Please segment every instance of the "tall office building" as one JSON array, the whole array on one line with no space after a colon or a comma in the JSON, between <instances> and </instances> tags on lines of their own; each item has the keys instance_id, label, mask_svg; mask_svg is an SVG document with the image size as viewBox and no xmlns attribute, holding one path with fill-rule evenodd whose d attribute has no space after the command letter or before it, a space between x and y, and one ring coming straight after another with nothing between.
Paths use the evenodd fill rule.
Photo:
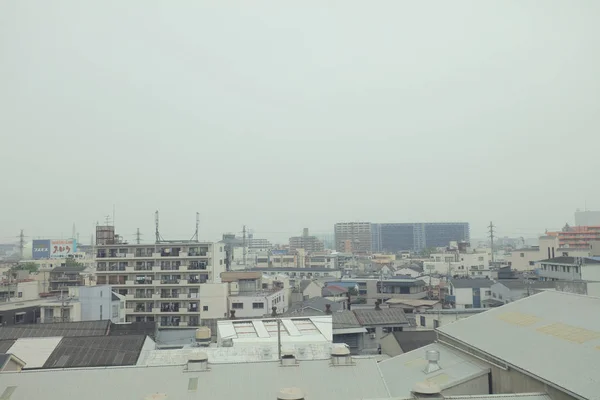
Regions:
<instances>
[{"instance_id":1,"label":"tall office building","mask_svg":"<svg viewBox=\"0 0 600 400\"><path fill-rule=\"evenodd\" d=\"M334 225L335 243L336 250L341 252L370 253L372 250L372 243L373 241L371 227L372 224L368 222L348 222L346 223L338 223Z\"/></svg>"},{"instance_id":2,"label":"tall office building","mask_svg":"<svg viewBox=\"0 0 600 400\"><path fill-rule=\"evenodd\" d=\"M429 247L441 247L446 246L452 241L470 241L470 232L468 223L379 223L377 224L372 224L372 250L377 251L395 253L402 251L413 251L418 252Z\"/></svg>"}]
</instances>

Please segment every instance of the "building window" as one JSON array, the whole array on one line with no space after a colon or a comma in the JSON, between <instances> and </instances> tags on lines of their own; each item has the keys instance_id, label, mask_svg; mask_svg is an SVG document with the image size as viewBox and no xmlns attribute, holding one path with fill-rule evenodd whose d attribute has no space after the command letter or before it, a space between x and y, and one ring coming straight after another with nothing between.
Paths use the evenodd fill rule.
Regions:
<instances>
[{"instance_id":1,"label":"building window","mask_svg":"<svg viewBox=\"0 0 600 400\"><path fill-rule=\"evenodd\" d=\"M503 298L502 294L498 294L498 297L501 301Z\"/></svg>"},{"instance_id":2,"label":"building window","mask_svg":"<svg viewBox=\"0 0 600 400\"><path fill-rule=\"evenodd\" d=\"M496 293L492 293L492 297L495 298L496 298Z\"/></svg>"},{"instance_id":3,"label":"building window","mask_svg":"<svg viewBox=\"0 0 600 400\"><path fill-rule=\"evenodd\" d=\"M524 253L520 253L520 257L523 258L524 258L525 254Z\"/></svg>"},{"instance_id":4,"label":"building window","mask_svg":"<svg viewBox=\"0 0 600 400\"><path fill-rule=\"evenodd\" d=\"M488 296L492 295L491 294L491 291L489 290L487 291L485 291L485 295Z\"/></svg>"},{"instance_id":5,"label":"building window","mask_svg":"<svg viewBox=\"0 0 600 400\"><path fill-rule=\"evenodd\" d=\"M478 261L482 262L483 260L484 262L484 257L478 257ZM522 252L521 254L523 254Z\"/></svg>"},{"instance_id":6,"label":"building window","mask_svg":"<svg viewBox=\"0 0 600 400\"><path fill-rule=\"evenodd\" d=\"M241 303L237 302L239 303L232 303L232 309L243 309L243 303Z\"/></svg>"},{"instance_id":7,"label":"building window","mask_svg":"<svg viewBox=\"0 0 600 400\"><path fill-rule=\"evenodd\" d=\"M15 316L15 324L24 323L25 321L25 315L27 315L23 312L21 313L17 313Z\"/></svg>"},{"instance_id":8,"label":"building window","mask_svg":"<svg viewBox=\"0 0 600 400\"><path fill-rule=\"evenodd\" d=\"M117 305L113 305L112 310L112 317L114 318L118 318L119 314L119 306Z\"/></svg>"},{"instance_id":9,"label":"building window","mask_svg":"<svg viewBox=\"0 0 600 400\"><path fill-rule=\"evenodd\" d=\"M103 318L103 307L104 306L100 305L100 310L99 308L100 314L100 318L98 319L102 320Z\"/></svg>"},{"instance_id":10,"label":"building window","mask_svg":"<svg viewBox=\"0 0 600 400\"><path fill-rule=\"evenodd\" d=\"M206 306L203 306L203 311L208 311L209 310L208 306L204 305Z\"/></svg>"},{"instance_id":11,"label":"building window","mask_svg":"<svg viewBox=\"0 0 600 400\"><path fill-rule=\"evenodd\" d=\"M264 303L262 302L257 302L253 303L253 309L264 309Z\"/></svg>"},{"instance_id":12,"label":"building window","mask_svg":"<svg viewBox=\"0 0 600 400\"><path fill-rule=\"evenodd\" d=\"M22 292L18 292L18 298L22 298L22 294L23 296Z\"/></svg>"}]
</instances>

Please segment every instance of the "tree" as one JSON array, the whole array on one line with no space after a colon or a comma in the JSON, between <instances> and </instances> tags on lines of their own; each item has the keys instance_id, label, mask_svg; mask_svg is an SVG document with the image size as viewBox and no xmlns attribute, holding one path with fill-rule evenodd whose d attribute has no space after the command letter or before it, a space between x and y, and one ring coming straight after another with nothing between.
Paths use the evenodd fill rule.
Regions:
<instances>
[{"instance_id":1,"label":"tree","mask_svg":"<svg viewBox=\"0 0 600 400\"><path fill-rule=\"evenodd\" d=\"M429 247L424 249L421 251L421 256L425 258L429 258L431 254L435 252L437 250L433 247Z\"/></svg>"},{"instance_id":2,"label":"tree","mask_svg":"<svg viewBox=\"0 0 600 400\"><path fill-rule=\"evenodd\" d=\"M348 289L348 293L352 296L358 296L359 294L358 290L354 287Z\"/></svg>"},{"instance_id":3,"label":"tree","mask_svg":"<svg viewBox=\"0 0 600 400\"><path fill-rule=\"evenodd\" d=\"M76 259L70 258L66 258L65 262L65 266L70 267L82 266L84 265L80 263L75 260Z\"/></svg>"},{"instance_id":4,"label":"tree","mask_svg":"<svg viewBox=\"0 0 600 400\"><path fill-rule=\"evenodd\" d=\"M24 262L26 263L22 263L18 264L15 268L12 269L19 270L27 270L31 273L32 272L37 272L39 268L39 267L36 263L32 262Z\"/></svg>"}]
</instances>

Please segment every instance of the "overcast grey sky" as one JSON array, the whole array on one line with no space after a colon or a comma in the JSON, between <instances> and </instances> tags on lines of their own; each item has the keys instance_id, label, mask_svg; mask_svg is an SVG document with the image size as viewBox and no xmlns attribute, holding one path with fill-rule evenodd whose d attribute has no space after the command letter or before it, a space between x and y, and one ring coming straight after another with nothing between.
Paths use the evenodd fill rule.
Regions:
<instances>
[{"instance_id":1,"label":"overcast grey sky","mask_svg":"<svg viewBox=\"0 0 600 400\"><path fill-rule=\"evenodd\" d=\"M153 238L154 210L160 209L162 236L188 238L193 234L196 210L201 212L201 238L216 239L226 231L237 232L246 224L262 237L287 237L308 226L314 232L332 231L334 222L359 220L377 222L468 221L474 237L483 235L490 220L494 220L500 235L532 236L546 229L560 228L579 206L600 210L600 188L594 179L599 170L600 82L600 1L522 1L274 1L4 1L0 2L0 200L0 242L12 241L22 227L29 236L69 236L73 222L86 242L95 224L116 207L116 229L130 239L138 226L149 240Z\"/></svg>"}]
</instances>

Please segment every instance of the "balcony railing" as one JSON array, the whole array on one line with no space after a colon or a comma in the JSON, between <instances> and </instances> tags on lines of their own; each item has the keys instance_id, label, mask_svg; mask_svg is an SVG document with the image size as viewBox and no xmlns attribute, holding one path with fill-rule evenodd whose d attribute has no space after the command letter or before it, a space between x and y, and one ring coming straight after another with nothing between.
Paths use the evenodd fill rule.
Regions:
<instances>
[{"instance_id":1,"label":"balcony railing","mask_svg":"<svg viewBox=\"0 0 600 400\"><path fill-rule=\"evenodd\" d=\"M179 284L180 280L178 279L161 279L161 284Z\"/></svg>"},{"instance_id":2,"label":"balcony railing","mask_svg":"<svg viewBox=\"0 0 600 400\"><path fill-rule=\"evenodd\" d=\"M152 297L152 293L135 293L134 296L134 298L139 299L151 299Z\"/></svg>"},{"instance_id":3,"label":"balcony railing","mask_svg":"<svg viewBox=\"0 0 600 400\"><path fill-rule=\"evenodd\" d=\"M152 271L152 266L135 266L134 269L134 271Z\"/></svg>"},{"instance_id":4,"label":"balcony railing","mask_svg":"<svg viewBox=\"0 0 600 400\"><path fill-rule=\"evenodd\" d=\"M154 283L152 282L154 281L150 278L151 279L146 279L136 280L135 279L134 284L138 285L142 285L142 284L146 285Z\"/></svg>"}]
</instances>

